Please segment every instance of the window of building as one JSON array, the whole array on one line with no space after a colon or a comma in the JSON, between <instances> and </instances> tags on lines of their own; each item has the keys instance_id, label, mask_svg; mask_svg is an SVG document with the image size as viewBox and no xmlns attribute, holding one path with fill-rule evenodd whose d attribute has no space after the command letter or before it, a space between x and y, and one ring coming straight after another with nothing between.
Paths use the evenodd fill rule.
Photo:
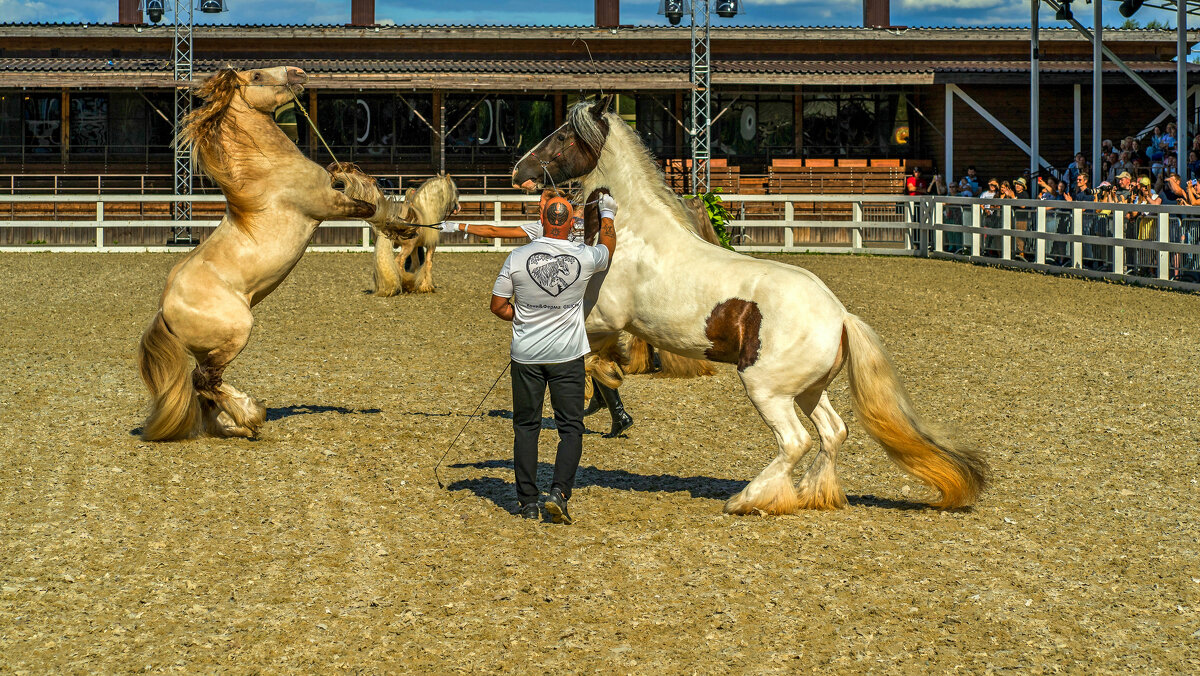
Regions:
<instances>
[{"instance_id":1,"label":"window of building","mask_svg":"<svg viewBox=\"0 0 1200 676\"><path fill-rule=\"evenodd\" d=\"M714 94L711 101L711 114L717 118L711 133L712 156L730 158L734 162L740 162L740 158L748 158L759 161L780 157L795 157L795 95L791 93L748 93L722 92Z\"/></svg>"},{"instance_id":2,"label":"window of building","mask_svg":"<svg viewBox=\"0 0 1200 676\"><path fill-rule=\"evenodd\" d=\"M317 100L317 122L326 141L339 160L345 161L399 164L410 162L429 162L432 133L407 104L413 105L426 120L432 121L432 100L430 95L405 94L405 104L396 94L346 94L321 92Z\"/></svg>"},{"instance_id":3,"label":"window of building","mask_svg":"<svg viewBox=\"0 0 1200 676\"><path fill-rule=\"evenodd\" d=\"M109 99L107 94L72 94L69 99L69 151L72 155L87 156L103 156L109 147Z\"/></svg>"},{"instance_id":4,"label":"window of building","mask_svg":"<svg viewBox=\"0 0 1200 676\"><path fill-rule=\"evenodd\" d=\"M51 94L32 94L23 95L22 118L24 123L23 136L25 159L36 159L36 156L46 156L60 152L61 144L61 95L57 93Z\"/></svg>"},{"instance_id":5,"label":"window of building","mask_svg":"<svg viewBox=\"0 0 1200 676\"><path fill-rule=\"evenodd\" d=\"M0 159L7 160L19 160L23 144L23 129L21 109L22 95L16 91L0 91Z\"/></svg>"},{"instance_id":6,"label":"window of building","mask_svg":"<svg viewBox=\"0 0 1200 676\"><path fill-rule=\"evenodd\" d=\"M509 165L548 135L554 130L554 97L550 95L535 95L491 94L486 96L447 94L445 98L445 121L448 132L445 145L447 161L485 167L497 165Z\"/></svg>"},{"instance_id":7,"label":"window of building","mask_svg":"<svg viewBox=\"0 0 1200 676\"><path fill-rule=\"evenodd\" d=\"M808 157L839 157L872 158L905 157L909 154L907 107L903 104L904 92L878 89L865 89L806 87L803 93L803 154Z\"/></svg>"}]
</instances>

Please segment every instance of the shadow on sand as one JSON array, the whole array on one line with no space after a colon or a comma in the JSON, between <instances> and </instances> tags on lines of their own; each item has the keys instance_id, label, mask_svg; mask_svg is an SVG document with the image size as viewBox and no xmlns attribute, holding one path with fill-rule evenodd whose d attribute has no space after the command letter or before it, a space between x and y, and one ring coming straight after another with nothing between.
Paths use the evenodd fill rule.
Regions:
<instances>
[{"instance_id":1,"label":"shadow on sand","mask_svg":"<svg viewBox=\"0 0 1200 676\"><path fill-rule=\"evenodd\" d=\"M373 414L378 414L383 412L379 408L362 409L354 409L338 406L308 405L298 405L278 408L268 408L266 417L266 421L274 421L297 415L305 415L327 413L336 413L342 415Z\"/></svg>"},{"instance_id":2,"label":"shadow on sand","mask_svg":"<svg viewBox=\"0 0 1200 676\"><path fill-rule=\"evenodd\" d=\"M626 491L659 492L687 492L694 498L725 500L743 489L750 482L741 480L720 479L706 476L682 477L668 474L652 475L637 474L621 470L603 469L590 466L579 468L576 479L576 488L593 486ZM516 507L515 490L511 476L506 479L495 477L480 477L455 481L448 486L448 490L469 491L507 511L513 511ZM872 495L847 495L849 506L899 510L924 510L933 509L930 504L879 497ZM513 461L496 459L477 462L452 464L450 468L497 469L512 471ZM538 462L538 484L548 488L553 474L553 463Z\"/></svg>"}]
</instances>

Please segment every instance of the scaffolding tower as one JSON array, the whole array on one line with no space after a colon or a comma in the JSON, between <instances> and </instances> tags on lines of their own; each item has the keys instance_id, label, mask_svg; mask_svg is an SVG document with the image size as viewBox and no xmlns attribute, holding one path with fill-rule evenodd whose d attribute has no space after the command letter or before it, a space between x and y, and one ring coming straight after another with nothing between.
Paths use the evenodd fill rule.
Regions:
<instances>
[{"instance_id":1,"label":"scaffolding tower","mask_svg":"<svg viewBox=\"0 0 1200 676\"><path fill-rule=\"evenodd\" d=\"M173 68L175 90L174 101L174 194L178 196L191 195L193 191L192 163L190 154L184 146L181 137L184 120L192 109L193 61L193 0L175 0L174 12ZM192 216L191 201L178 201L173 203L172 214L176 224L172 229L172 239L169 244L194 244L190 226L183 223L190 223Z\"/></svg>"},{"instance_id":2,"label":"scaffolding tower","mask_svg":"<svg viewBox=\"0 0 1200 676\"><path fill-rule=\"evenodd\" d=\"M708 192L710 188L711 130L710 28L710 0L694 0L690 3L691 9L691 81L692 87L691 110L692 114L691 125L691 182L693 194L700 195ZM697 21L697 5L701 5L702 23Z\"/></svg>"}]
</instances>

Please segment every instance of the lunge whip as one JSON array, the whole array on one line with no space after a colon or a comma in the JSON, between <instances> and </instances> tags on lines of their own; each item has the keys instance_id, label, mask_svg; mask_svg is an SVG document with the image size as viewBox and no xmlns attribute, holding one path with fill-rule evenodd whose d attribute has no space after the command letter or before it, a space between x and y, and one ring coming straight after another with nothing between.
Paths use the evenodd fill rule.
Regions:
<instances>
[{"instance_id":1,"label":"lunge whip","mask_svg":"<svg viewBox=\"0 0 1200 676\"><path fill-rule=\"evenodd\" d=\"M477 406L475 410L469 417L439 460L434 469L435 479L440 490L445 488L438 474L438 470L443 462L471 421L475 418L485 401L499 381L509 369L511 362L504 365L504 367L492 385Z\"/></svg>"}]
</instances>

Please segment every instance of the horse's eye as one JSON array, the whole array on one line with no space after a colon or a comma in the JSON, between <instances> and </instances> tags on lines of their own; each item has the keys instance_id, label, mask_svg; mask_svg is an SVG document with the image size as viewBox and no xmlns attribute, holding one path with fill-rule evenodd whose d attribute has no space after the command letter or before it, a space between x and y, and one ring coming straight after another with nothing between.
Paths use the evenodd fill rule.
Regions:
<instances>
[{"instance_id":1,"label":"horse's eye","mask_svg":"<svg viewBox=\"0 0 1200 676\"><path fill-rule=\"evenodd\" d=\"M255 73L252 78L252 79L256 81L261 79L261 74L259 73Z\"/></svg>"},{"instance_id":2,"label":"horse's eye","mask_svg":"<svg viewBox=\"0 0 1200 676\"><path fill-rule=\"evenodd\" d=\"M565 142L567 140L565 135L561 134L558 134L556 138L557 138L557 140L561 142Z\"/></svg>"}]
</instances>

